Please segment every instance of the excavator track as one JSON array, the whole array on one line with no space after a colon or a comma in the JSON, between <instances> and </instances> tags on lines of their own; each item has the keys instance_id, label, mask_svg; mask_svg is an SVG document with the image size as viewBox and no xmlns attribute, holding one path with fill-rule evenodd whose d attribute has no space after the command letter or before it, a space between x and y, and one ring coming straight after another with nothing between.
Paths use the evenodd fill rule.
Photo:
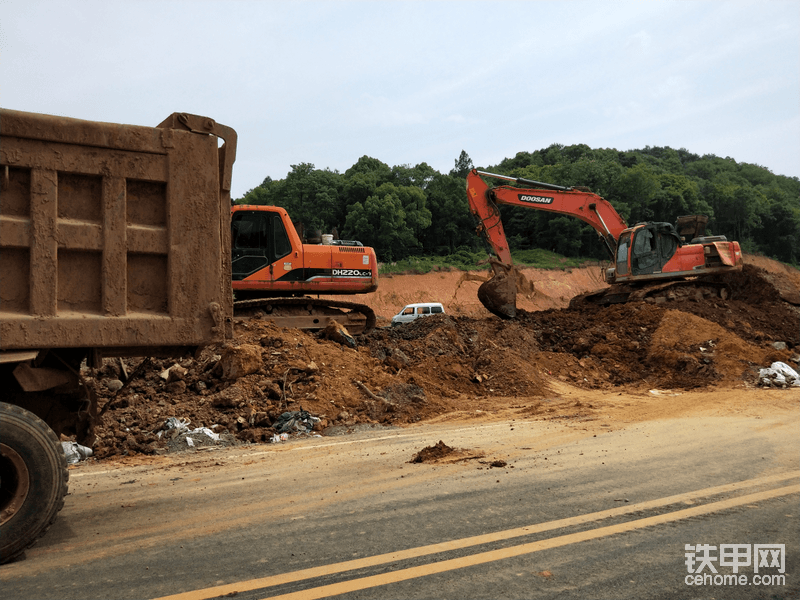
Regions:
<instances>
[{"instance_id":1,"label":"excavator track","mask_svg":"<svg viewBox=\"0 0 800 600\"><path fill-rule=\"evenodd\" d=\"M731 295L731 290L729 285L723 281L715 281L708 279L699 278L692 280L683 280L649 284L615 284L606 289L579 295L571 299L569 308L579 308L583 305L590 304L605 306L612 304L641 301L659 304L675 300L688 299L697 301L718 300L727 300Z\"/></svg>"},{"instance_id":2,"label":"excavator track","mask_svg":"<svg viewBox=\"0 0 800 600\"><path fill-rule=\"evenodd\" d=\"M332 319L346 328L351 335L359 335L374 330L376 323L376 316L373 310L365 305L351 302L308 298L280 297L282 298L263 298L242 300L234 302L234 316L238 318L261 317L271 319L279 326L310 330L323 330Z\"/></svg>"}]
</instances>

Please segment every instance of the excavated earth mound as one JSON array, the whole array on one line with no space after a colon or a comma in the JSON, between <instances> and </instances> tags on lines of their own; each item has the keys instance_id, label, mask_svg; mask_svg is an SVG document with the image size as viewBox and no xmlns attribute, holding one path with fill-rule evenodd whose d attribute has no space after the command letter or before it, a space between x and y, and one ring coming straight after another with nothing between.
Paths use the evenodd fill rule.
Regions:
<instances>
[{"instance_id":1,"label":"excavated earth mound","mask_svg":"<svg viewBox=\"0 0 800 600\"><path fill-rule=\"evenodd\" d=\"M327 432L412 423L451 413L469 415L496 405L527 405L533 415L556 395L553 388L563 382L579 388L608 389L693 389L711 386L755 386L758 369L778 360L791 364L800 349L800 308L786 301L762 270L748 264L729 284L733 293L728 301L678 301L661 304L644 303L524 312L515 321L464 316L431 316L403 326L380 328L358 338L356 349L327 339L323 335L279 327L265 319L239 320L235 326L235 340L224 347L208 347L197 357L176 361L152 360L121 389L117 389L141 361L125 359L124 363L108 360L99 371L83 374L99 396L103 419L97 430L94 457L160 453L177 449L176 442L188 435L164 425L172 417L189 430L204 429L220 435L220 443L268 442L278 437L288 411L308 427L292 429L288 435L323 435ZM214 445L198 442L195 451ZM309 419L297 411L305 411L320 420ZM784 342L786 349L776 349L773 342Z\"/></svg>"}]
</instances>

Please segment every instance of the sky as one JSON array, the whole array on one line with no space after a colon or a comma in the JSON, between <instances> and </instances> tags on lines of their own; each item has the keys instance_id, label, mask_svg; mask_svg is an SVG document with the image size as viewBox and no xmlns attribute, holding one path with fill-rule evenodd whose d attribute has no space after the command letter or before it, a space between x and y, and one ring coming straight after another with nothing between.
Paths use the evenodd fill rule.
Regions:
<instances>
[{"instance_id":1,"label":"sky","mask_svg":"<svg viewBox=\"0 0 800 600\"><path fill-rule=\"evenodd\" d=\"M238 144L231 196L238 198L268 177L282 180L300 162L343 173L365 154L392 166L425 163L444 174L451 170L463 149L481 167L556 143L625 150L664 145L765 166L777 175L800 176L800 4L797 0L723 1L649 1L407 2L375 1L345 2L118 0L0 0L0 107L93 120L155 126L174 111L205 115L238 131Z\"/></svg>"}]
</instances>

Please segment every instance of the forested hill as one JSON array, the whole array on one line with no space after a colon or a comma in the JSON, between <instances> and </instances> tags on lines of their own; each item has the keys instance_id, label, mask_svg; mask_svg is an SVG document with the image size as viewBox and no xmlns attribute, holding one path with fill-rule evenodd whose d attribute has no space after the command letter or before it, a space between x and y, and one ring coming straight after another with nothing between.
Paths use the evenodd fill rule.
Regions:
<instances>
[{"instance_id":1,"label":"forested hill","mask_svg":"<svg viewBox=\"0 0 800 600\"><path fill-rule=\"evenodd\" d=\"M612 149L593 149L584 144L568 146L554 144L545 149L520 153L497 164L478 168L491 172L567 186L583 186L608 199L629 224L647 220L675 222L679 215L700 214L709 216L708 232L739 241L746 252L763 254L796 265L800 262L800 179L774 174L764 167L710 155L699 156L681 148L653 147L622 152ZM306 163L294 165L284 180L267 179L235 202L250 204L270 204L285 207L295 222L302 222L306 230L336 231L341 239L356 239L375 248L382 263L420 255L447 255L484 246L476 236L465 193L465 177L474 164L463 150L450 173L442 174L426 164L391 166L365 155L343 174ZM512 251L541 247L571 257L607 257L593 230L575 218L513 207L502 207L504 224Z\"/></svg>"}]
</instances>

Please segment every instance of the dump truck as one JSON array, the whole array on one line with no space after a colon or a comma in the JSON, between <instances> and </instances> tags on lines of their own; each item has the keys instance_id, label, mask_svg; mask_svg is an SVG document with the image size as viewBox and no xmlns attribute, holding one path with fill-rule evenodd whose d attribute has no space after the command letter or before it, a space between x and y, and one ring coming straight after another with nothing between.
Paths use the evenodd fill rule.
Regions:
<instances>
[{"instance_id":1,"label":"dump truck","mask_svg":"<svg viewBox=\"0 0 800 600\"><path fill-rule=\"evenodd\" d=\"M99 367L106 357L178 357L233 337L230 236L231 177L236 148L236 131L205 117L175 112L156 127L105 123L0 109L0 526L0 563L14 559L46 532L63 506L68 484L68 471L61 440L73 440L90 448L101 409L89 383L82 375L82 366Z\"/></svg>"}]
</instances>

